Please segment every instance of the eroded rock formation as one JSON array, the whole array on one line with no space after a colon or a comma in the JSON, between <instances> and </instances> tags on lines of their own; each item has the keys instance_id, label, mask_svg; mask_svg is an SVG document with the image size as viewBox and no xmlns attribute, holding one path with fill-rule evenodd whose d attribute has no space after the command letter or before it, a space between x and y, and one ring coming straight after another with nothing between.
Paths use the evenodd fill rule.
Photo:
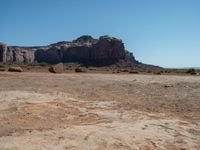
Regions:
<instances>
[{"instance_id":1,"label":"eroded rock formation","mask_svg":"<svg viewBox=\"0 0 200 150\"><path fill-rule=\"evenodd\" d=\"M0 62L5 62L6 56L5 56L7 52L7 46L5 44L1 43L0 44Z\"/></svg>"},{"instance_id":2,"label":"eroded rock formation","mask_svg":"<svg viewBox=\"0 0 200 150\"><path fill-rule=\"evenodd\" d=\"M103 36L98 39L94 39L90 36L83 36L71 42L64 41L53 44L47 46L33 47L28 47L8 46L8 47L4 44L0 43L0 62L9 63L18 63L16 64L24 63L28 64L35 63L40 63L45 62L51 64L56 64L61 62L65 63L70 62L77 62L86 65L102 66L111 65L120 62L125 61L123 62L128 62L127 65L133 65L137 62L131 53L125 50L122 40L112 37L107 36Z\"/></svg>"}]
</instances>

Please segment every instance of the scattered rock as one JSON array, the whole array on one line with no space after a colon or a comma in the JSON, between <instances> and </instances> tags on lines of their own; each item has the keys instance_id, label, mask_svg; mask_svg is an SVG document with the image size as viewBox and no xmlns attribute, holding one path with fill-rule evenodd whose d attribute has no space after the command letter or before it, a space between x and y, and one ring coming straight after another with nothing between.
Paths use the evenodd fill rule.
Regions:
<instances>
[{"instance_id":1,"label":"scattered rock","mask_svg":"<svg viewBox=\"0 0 200 150\"><path fill-rule=\"evenodd\" d=\"M63 73L64 71L64 67L63 63L59 63L59 64L54 65L49 68L49 71L52 73Z\"/></svg>"},{"instance_id":2,"label":"scattered rock","mask_svg":"<svg viewBox=\"0 0 200 150\"><path fill-rule=\"evenodd\" d=\"M20 67L10 67L8 70L8 71L13 72L23 72L23 69Z\"/></svg>"}]
</instances>

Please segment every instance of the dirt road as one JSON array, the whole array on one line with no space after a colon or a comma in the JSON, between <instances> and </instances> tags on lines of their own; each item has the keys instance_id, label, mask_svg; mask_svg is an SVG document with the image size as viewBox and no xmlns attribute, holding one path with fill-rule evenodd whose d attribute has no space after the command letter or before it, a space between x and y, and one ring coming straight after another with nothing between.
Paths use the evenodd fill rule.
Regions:
<instances>
[{"instance_id":1,"label":"dirt road","mask_svg":"<svg viewBox=\"0 0 200 150\"><path fill-rule=\"evenodd\" d=\"M113 150L158 150L162 150L166 149L175 150L200 150L200 76L147 75L119 74L97 74L77 73L61 74L39 73L16 73L0 72L0 150L74 150L78 149L91 150L100 150L104 149Z\"/></svg>"}]
</instances>

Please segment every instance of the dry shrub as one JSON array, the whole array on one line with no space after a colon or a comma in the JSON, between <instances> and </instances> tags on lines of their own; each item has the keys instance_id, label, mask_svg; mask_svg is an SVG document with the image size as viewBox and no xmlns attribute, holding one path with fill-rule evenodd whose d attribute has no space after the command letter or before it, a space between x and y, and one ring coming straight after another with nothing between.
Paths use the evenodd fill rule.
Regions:
<instances>
[{"instance_id":1,"label":"dry shrub","mask_svg":"<svg viewBox=\"0 0 200 150\"><path fill-rule=\"evenodd\" d=\"M98 70L95 68L89 68L89 70L93 71L94 70Z\"/></svg>"},{"instance_id":2,"label":"dry shrub","mask_svg":"<svg viewBox=\"0 0 200 150\"><path fill-rule=\"evenodd\" d=\"M129 72L129 70L127 69L122 69L121 72Z\"/></svg>"},{"instance_id":3,"label":"dry shrub","mask_svg":"<svg viewBox=\"0 0 200 150\"><path fill-rule=\"evenodd\" d=\"M130 74L139 74L139 72L134 70L129 71Z\"/></svg>"},{"instance_id":4,"label":"dry shrub","mask_svg":"<svg viewBox=\"0 0 200 150\"><path fill-rule=\"evenodd\" d=\"M159 71L158 72L154 72L155 75L161 75L163 73Z\"/></svg>"},{"instance_id":5,"label":"dry shrub","mask_svg":"<svg viewBox=\"0 0 200 150\"><path fill-rule=\"evenodd\" d=\"M122 71L115 69L117 70L113 70L113 72L118 73Z\"/></svg>"},{"instance_id":6,"label":"dry shrub","mask_svg":"<svg viewBox=\"0 0 200 150\"><path fill-rule=\"evenodd\" d=\"M82 72L81 73L87 72L81 68L75 68L75 72L80 72L78 73Z\"/></svg>"},{"instance_id":7,"label":"dry shrub","mask_svg":"<svg viewBox=\"0 0 200 150\"><path fill-rule=\"evenodd\" d=\"M189 69L185 72L192 75L196 75L197 73L195 69L191 68L192 69Z\"/></svg>"},{"instance_id":8,"label":"dry shrub","mask_svg":"<svg viewBox=\"0 0 200 150\"><path fill-rule=\"evenodd\" d=\"M193 75L197 75L197 73L195 72L193 72L189 74Z\"/></svg>"},{"instance_id":9,"label":"dry shrub","mask_svg":"<svg viewBox=\"0 0 200 150\"><path fill-rule=\"evenodd\" d=\"M0 71L6 71L6 68L0 68Z\"/></svg>"},{"instance_id":10,"label":"dry shrub","mask_svg":"<svg viewBox=\"0 0 200 150\"><path fill-rule=\"evenodd\" d=\"M147 73L152 73L152 71L151 70L147 70Z\"/></svg>"}]
</instances>

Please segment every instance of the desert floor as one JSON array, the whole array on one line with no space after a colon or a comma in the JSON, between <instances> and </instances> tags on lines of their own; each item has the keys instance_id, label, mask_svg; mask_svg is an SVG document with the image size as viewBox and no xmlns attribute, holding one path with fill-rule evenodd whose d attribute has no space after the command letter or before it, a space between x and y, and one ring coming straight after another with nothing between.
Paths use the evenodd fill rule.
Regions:
<instances>
[{"instance_id":1,"label":"desert floor","mask_svg":"<svg viewBox=\"0 0 200 150\"><path fill-rule=\"evenodd\" d=\"M200 150L200 76L150 75L119 74L75 73L61 74L39 73L16 73L0 72L0 150L106 150L158 150Z\"/></svg>"}]
</instances>

